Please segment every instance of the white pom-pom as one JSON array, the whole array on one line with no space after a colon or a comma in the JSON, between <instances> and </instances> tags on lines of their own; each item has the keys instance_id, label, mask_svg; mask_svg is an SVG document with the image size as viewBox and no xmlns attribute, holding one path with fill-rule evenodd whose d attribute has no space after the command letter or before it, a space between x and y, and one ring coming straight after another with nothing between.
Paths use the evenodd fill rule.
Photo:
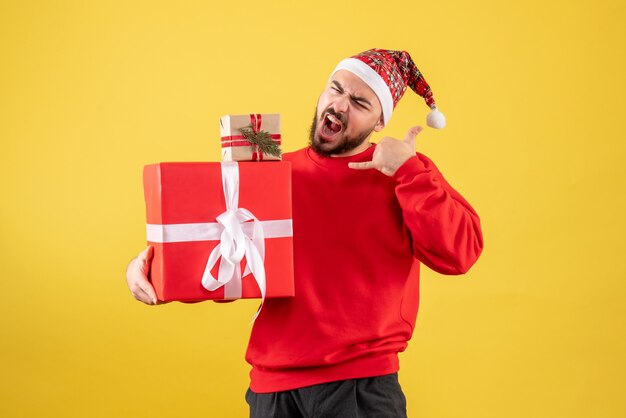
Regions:
<instances>
[{"instance_id":1,"label":"white pom-pom","mask_svg":"<svg viewBox=\"0 0 626 418\"><path fill-rule=\"evenodd\" d=\"M434 108L427 116L427 125L431 127L436 129L440 129L444 128L446 124L446 120L444 114L437 110L437 108Z\"/></svg>"}]
</instances>

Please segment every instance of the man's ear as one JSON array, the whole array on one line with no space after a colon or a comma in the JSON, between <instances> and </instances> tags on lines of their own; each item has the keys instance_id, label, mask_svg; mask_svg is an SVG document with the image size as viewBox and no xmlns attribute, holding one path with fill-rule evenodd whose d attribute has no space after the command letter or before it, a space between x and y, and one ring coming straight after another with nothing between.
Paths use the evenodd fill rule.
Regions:
<instances>
[{"instance_id":1,"label":"man's ear","mask_svg":"<svg viewBox=\"0 0 626 418\"><path fill-rule=\"evenodd\" d=\"M382 113L377 123L374 128L374 131L377 132L381 131L384 127L384 119Z\"/></svg>"}]
</instances>

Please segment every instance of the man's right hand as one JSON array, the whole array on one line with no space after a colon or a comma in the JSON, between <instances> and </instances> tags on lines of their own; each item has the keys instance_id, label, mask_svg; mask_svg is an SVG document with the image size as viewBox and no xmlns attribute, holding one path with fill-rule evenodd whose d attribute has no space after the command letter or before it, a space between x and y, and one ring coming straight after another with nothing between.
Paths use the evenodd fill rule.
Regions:
<instances>
[{"instance_id":1,"label":"man's right hand","mask_svg":"<svg viewBox=\"0 0 626 418\"><path fill-rule=\"evenodd\" d=\"M149 305L165 304L166 303L157 299L155 291L148 279L149 272L154 250L152 246L149 246L144 250L135 258L131 260L127 268L126 277L128 286L135 299ZM229 303L235 300L214 300L214 302L221 303ZM187 303L197 303L195 302L184 302Z\"/></svg>"},{"instance_id":2,"label":"man's right hand","mask_svg":"<svg viewBox=\"0 0 626 418\"><path fill-rule=\"evenodd\" d=\"M150 270L150 266L154 250L152 246L149 246L144 250L135 258L131 260L127 268L126 277L128 286L135 299L149 305L156 305L158 302L155 291L148 279L148 275Z\"/></svg>"}]
</instances>

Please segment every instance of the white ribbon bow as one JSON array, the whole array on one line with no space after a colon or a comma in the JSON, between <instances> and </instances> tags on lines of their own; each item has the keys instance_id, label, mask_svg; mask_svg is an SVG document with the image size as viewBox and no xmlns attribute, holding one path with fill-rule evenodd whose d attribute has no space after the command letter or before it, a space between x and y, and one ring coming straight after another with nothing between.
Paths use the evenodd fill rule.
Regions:
<instances>
[{"instance_id":1,"label":"white ribbon bow","mask_svg":"<svg viewBox=\"0 0 626 418\"><path fill-rule=\"evenodd\" d=\"M224 285L224 299L241 299L242 291L242 277L240 264L244 256L247 263L243 278L252 272L260 290L262 301L258 311L253 318L253 322L258 315L264 302L266 291L266 282L264 262L265 254L264 232L261 223L249 210L238 207L239 191L239 171L237 162L221 162L222 182L226 205L226 211L216 218L217 222L223 226L219 243L210 254L202 279L202 284L207 290L213 291ZM242 227L246 223L253 223L252 233L247 235ZM211 271L221 257L217 280L212 274Z\"/></svg>"}]
</instances>

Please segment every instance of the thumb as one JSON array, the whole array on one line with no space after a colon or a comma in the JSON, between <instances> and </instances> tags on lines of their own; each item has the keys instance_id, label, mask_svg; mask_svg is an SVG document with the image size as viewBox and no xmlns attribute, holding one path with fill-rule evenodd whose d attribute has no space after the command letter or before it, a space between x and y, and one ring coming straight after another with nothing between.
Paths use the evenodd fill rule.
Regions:
<instances>
[{"instance_id":1,"label":"thumb","mask_svg":"<svg viewBox=\"0 0 626 418\"><path fill-rule=\"evenodd\" d=\"M423 126L414 126L408 130L407 134L404 140L404 142L411 146L414 150L416 144L415 140L417 135L423 130Z\"/></svg>"},{"instance_id":2,"label":"thumb","mask_svg":"<svg viewBox=\"0 0 626 418\"><path fill-rule=\"evenodd\" d=\"M147 274L149 270L151 261L154 253L154 248L151 246L149 246L145 249L139 254L137 258L140 265L141 270L145 273Z\"/></svg>"}]
</instances>

